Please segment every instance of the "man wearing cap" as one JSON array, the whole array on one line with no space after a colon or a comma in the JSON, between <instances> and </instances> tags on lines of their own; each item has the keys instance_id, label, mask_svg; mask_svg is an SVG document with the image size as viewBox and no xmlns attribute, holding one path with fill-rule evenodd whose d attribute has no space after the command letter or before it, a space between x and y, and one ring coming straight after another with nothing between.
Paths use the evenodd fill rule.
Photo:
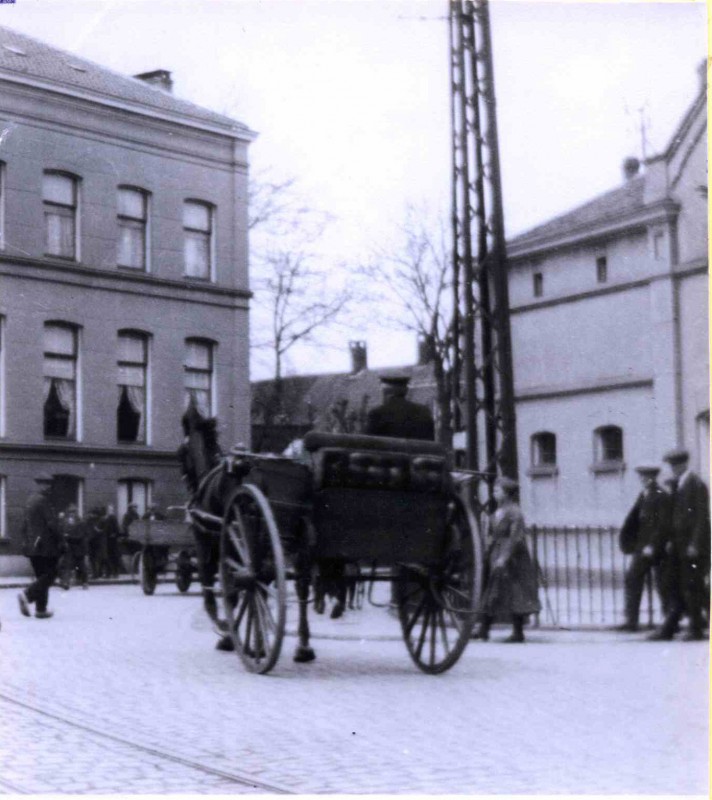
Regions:
<instances>
[{"instance_id":1,"label":"man wearing cap","mask_svg":"<svg viewBox=\"0 0 712 800\"><path fill-rule=\"evenodd\" d=\"M706 485L689 467L689 454L686 450L676 449L668 452L664 457L672 472L671 491L671 517L668 543L665 548L670 561L671 579L670 607L661 628L648 638L655 640L671 640L684 613L689 617L689 630L684 639L689 640L699 640L704 638L702 608L705 596L704 580L709 568L709 552L710 524L709 497Z\"/></svg>"},{"instance_id":2,"label":"man wearing cap","mask_svg":"<svg viewBox=\"0 0 712 800\"><path fill-rule=\"evenodd\" d=\"M381 376L383 403L369 411L365 432L369 435L409 439L434 440L434 422L431 412L426 406L412 402L407 399L409 377L400 375Z\"/></svg>"},{"instance_id":3,"label":"man wearing cap","mask_svg":"<svg viewBox=\"0 0 712 800\"><path fill-rule=\"evenodd\" d=\"M657 574L661 560L664 556L664 545L668 536L670 521L670 496L657 484L657 477L660 471L659 466L644 464L636 468L641 480L642 490L625 520L621 529L619 541L622 552L632 556L625 577L625 605L626 621L618 630L634 632L638 629L639 607L646 578L655 565L658 589L661 593L662 584Z\"/></svg>"},{"instance_id":4,"label":"man wearing cap","mask_svg":"<svg viewBox=\"0 0 712 800\"><path fill-rule=\"evenodd\" d=\"M64 545L56 514L49 499L52 485L52 477L46 473L41 473L34 479L38 489L29 498L27 502L23 532L25 541L25 553L29 558L36 577L35 581L17 596L21 613L25 616L30 616L30 605L35 603L35 616L43 620L52 616L52 612L47 609L49 590L56 577L59 559L64 549Z\"/></svg>"}]
</instances>

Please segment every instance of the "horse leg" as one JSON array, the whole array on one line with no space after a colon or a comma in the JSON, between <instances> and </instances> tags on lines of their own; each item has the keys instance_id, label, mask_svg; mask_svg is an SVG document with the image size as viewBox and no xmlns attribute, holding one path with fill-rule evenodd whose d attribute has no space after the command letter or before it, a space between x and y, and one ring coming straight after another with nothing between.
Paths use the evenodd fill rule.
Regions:
<instances>
[{"instance_id":1,"label":"horse leg","mask_svg":"<svg viewBox=\"0 0 712 800\"><path fill-rule=\"evenodd\" d=\"M294 655L294 661L298 663L307 663L313 661L316 657L314 650L310 645L310 633L307 615L311 568L307 554L301 554L298 560L296 582L296 587L299 609L299 617L298 632L299 642Z\"/></svg>"}]
</instances>

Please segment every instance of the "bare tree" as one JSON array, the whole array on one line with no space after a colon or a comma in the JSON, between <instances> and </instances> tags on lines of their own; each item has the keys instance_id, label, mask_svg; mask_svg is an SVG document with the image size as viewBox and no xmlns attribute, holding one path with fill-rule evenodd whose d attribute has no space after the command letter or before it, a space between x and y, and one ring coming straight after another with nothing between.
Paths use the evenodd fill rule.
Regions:
<instances>
[{"instance_id":1,"label":"bare tree","mask_svg":"<svg viewBox=\"0 0 712 800\"><path fill-rule=\"evenodd\" d=\"M442 217L433 222L424 209L408 206L402 223L389 244L375 250L369 261L360 271L367 280L366 293L378 297L380 319L387 325L414 333L427 344L432 365L436 394L438 440L449 446L452 441L452 389L450 381L452 329L451 257Z\"/></svg>"},{"instance_id":2,"label":"bare tree","mask_svg":"<svg viewBox=\"0 0 712 800\"><path fill-rule=\"evenodd\" d=\"M318 253L319 241L332 218L328 213L311 207L301 200L293 178L277 181L264 174L255 179L250 191L249 227L251 234L251 256L252 286L255 296L252 327L253 335L251 347L268 351L273 362L274 390L270 406L263 414L270 422L280 415L282 405L284 360L287 353L298 343L320 344L320 334L337 320L351 299L351 290L338 280L339 269L326 269L323 256Z\"/></svg>"}]
</instances>

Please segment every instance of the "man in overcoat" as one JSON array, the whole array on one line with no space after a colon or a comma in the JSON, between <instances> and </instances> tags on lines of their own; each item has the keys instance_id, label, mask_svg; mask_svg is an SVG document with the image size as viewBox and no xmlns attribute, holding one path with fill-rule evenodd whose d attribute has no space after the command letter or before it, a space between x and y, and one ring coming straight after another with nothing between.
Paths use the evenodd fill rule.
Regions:
<instances>
[{"instance_id":1,"label":"man in overcoat","mask_svg":"<svg viewBox=\"0 0 712 800\"><path fill-rule=\"evenodd\" d=\"M396 375L381 377L383 397L382 404L372 409L368 414L365 433L369 435L409 439L434 440L434 423L432 415L427 406L411 402L407 398L409 377Z\"/></svg>"},{"instance_id":2,"label":"man in overcoat","mask_svg":"<svg viewBox=\"0 0 712 800\"><path fill-rule=\"evenodd\" d=\"M620 534L620 548L626 554L632 555L625 576L625 605L626 621L618 630L634 632L638 629L639 609L646 578L655 568L658 590L661 594L665 591L664 585L657 574L664 556L664 548L669 536L671 498L656 481L661 468L654 465L640 465L636 469L641 479L642 490L624 522ZM661 596L664 608L667 598Z\"/></svg>"},{"instance_id":3,"label":"man in overcoat","mask_svg":"<svg viewBox=\"0 0 712 800\"><path fill-rule=\"evenodd\" d=\"M64 544L58 522L57 515L50 501L52 478L48 473L41 473L35 479L37 489L27 500L24 525L25 553L29 559L36 577L35 581L17 596L21 613L25 616L30 616L30 605L35 604L35 616L40 619L50 618L54 613L48 609L49 590L57 575L59 559L64 549Z\"/></svg>"},{"instance_id":4,"label":"man in overcoat","mask_svg":"<svg viewBox=\"0 0 712 800\"><path fill-rule=\"evenodd\" d=\"M672 640L682 615L687 614L689 621L689 629L684 639L689 641L704 639L703 605L705 601L705 578L709 569L710 547L710 522L709 493L701 478L689 468L689 454L686 450L676 449L668 452L663 459L670 465L673 478L671 485L671 512L670 533L666 549L671 575L670 587L671 591L670 606L660 629L650 636L651 640Z\"/></svg>"}]
</instances>

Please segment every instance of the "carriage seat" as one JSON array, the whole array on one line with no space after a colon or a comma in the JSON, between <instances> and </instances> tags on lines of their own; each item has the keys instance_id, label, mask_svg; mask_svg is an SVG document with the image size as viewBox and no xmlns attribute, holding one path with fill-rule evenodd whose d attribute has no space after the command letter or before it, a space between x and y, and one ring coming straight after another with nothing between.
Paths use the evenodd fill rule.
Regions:
<instances>
[{"instance_id":1,"label":"carriage seat","mask_svg":"<svg viewBox=\"0 0 712 800\"><path fill-rule=\"evenodd\" d=\"M315 490L333 488L374 489L416 492L442 492L449 484L450 479L448 454L443 446L434 442L362 435L310 432L304 437L305 448L312 453L314 462L314 486Z\"/></svg>"}]
</instances>

